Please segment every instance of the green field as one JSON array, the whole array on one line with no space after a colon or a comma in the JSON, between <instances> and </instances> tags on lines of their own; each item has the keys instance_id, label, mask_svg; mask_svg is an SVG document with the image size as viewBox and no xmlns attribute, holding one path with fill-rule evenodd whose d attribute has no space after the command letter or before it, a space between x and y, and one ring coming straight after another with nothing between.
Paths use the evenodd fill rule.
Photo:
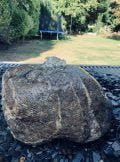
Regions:
<instances>
[{"instance_id":1,"label":"green field","mask_svg":"<svg viewBox=\"0 0 120 162\"><path fill-rule=\"evenodd\" d=\"M52 56L56 56L60 58L65 59L67 63L74 64L84 64L113 65L120 65L120 41L116 40L114 40L103 37L92 35L84 35L82 36L72 36L67 38L69 39L60 41L52 40L44 41L35 40L25 41L23 45L23 43L15 45L9 48L8 50L0 51L0 61L20 61L28 63L39 63L43 62L46 57Z\"/></svg>"}]
</instances>

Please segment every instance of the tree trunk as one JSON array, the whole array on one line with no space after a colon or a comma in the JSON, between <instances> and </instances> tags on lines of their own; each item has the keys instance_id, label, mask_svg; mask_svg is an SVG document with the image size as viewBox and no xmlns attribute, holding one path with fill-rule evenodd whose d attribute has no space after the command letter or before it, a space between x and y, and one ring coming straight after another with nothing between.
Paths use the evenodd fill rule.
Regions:
<instances>
[{"instance_id":1,"label":"tree trunk","mask_svg":"<svg viewBox=\"0 0 120 162\"><path fill-rule=\"evenodd\" d=\"M70 34L72 34L72 26L73 20L72 15L71 15L70 28Z\"/></svg>"}]
</instances>

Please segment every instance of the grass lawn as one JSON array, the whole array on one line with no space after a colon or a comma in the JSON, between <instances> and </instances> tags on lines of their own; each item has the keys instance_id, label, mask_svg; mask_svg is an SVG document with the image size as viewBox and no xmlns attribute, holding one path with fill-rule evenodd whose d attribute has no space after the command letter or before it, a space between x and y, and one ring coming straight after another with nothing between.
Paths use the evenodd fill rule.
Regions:
<instances>
[{"instance_id":1,"label":"grass lawn","mask_svg":"<svg viewBox=\"0 0 120 162\"><path fill-rule=\"evenodd\" d=\"M56 56L60 58L65 59L67 63L74 64L81 64L110 65L120 65L120 41L110 39L92 35L85 35L81 36L71 36L69 39L65 40L58 41L54 40L48 41L42 40L44 41L34 40L27 41L23 44L18 44L11 47L7 50L0 50L0 61L21 61L27 63L39 63L43 62L44 59L49 56Z\"/></svg>"}]
</instances>

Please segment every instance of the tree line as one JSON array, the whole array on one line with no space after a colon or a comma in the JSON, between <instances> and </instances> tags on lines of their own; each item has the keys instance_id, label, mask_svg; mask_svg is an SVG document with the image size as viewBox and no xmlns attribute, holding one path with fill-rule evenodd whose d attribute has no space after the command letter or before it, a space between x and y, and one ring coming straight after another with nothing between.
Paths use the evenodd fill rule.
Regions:
<instances>
[{"instance_id":1,"label":"tree line","mask_svg":"<svg viewBox=\"0 0 120 162\"><path fill-rule=\"evenodd\" d=\"M40 28L54 30L58 24L58 20L59 21L59 25L61 30L68 31L69 33L90 32L88 31L95 32L99 32L100 28L107 27L111 29L111 31L119 31L120 29L120 0L1 0L0 3L0 40L9 43L13 41L15 41L22 38L23 39L26 37L30 37L37 36Z\"/></svg>"}]
</instances>

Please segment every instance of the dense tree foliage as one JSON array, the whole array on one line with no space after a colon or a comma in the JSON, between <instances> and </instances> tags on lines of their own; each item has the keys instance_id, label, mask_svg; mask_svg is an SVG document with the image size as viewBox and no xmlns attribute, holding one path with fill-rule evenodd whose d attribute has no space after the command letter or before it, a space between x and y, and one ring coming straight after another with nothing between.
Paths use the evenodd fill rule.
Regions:
<instances>
[{"instance_id":1,"label":"dense tree foliage","mask_svg":"<svg viewBox=\"0 0 120 162\"><path fill-rule=\"evenodd\" d=\"M56 7L58 11L59 12L63 14L67 23L67 28L68 30L77 32L80 31L86 31L88 29L88 25L90 25L94 24L98 21L100 20L100 16L102 21L103 15L105 18L105 15L108 9L110 4L109 0L53 0L55 1L57 6Z\"/></svg>"},{"instance_id":2,"label":"dense tree foliage","mask_svg":"<svg viewBox=\"0 0 120 162\"><path fill-rule=\"evenodd\" d=\"M111 8L110 16L111 22L110 24L113 29L114 30L116 31L120 31L120 0L113 0L110 6Z\"/></svg>"},{"instance_id":3,"label":"dense tree foliage","mask_svg":"<svg viewBox=\"0 0 120 162\"><path fill-rule=\"evenodd\" d=\"M11 16L9 3L5 0L1 0L0 3L0 41L2 38L4 42L5 40L7 43L8 39L10 22L11 22Z\"/></svg>"},{"instance_id":4,"label":"dense tree foliage","mask_svg":"<svg viewBox=\"0 0 120 162\"><path fill-rule=\"evenodd\" d=\"M8 42L9 42L12 40L13 40L30 35L30 36L34 35L38 32L39 26L39 20L40 8L40 4L39 0L23 0L25 1L19 0L1 0L0 3L0 36Z\"/></svg>"},{"instance_id":5,"label":"dense tree foliage","mask_svg":"<svg viewBox=\"0 0 120 162\"><path fill-rule=\"evenodd\" d=\"M0 0L0 39L9 43L10 42L17 39L27 37L35 36L38 34L39 28L42 29L46 29L55 30L59 28L61 30L66 30L70 32L70 33L74 32L78 33L84 31L84 32L89 31L99 31L101 27L108 26L113 30L119 31L120 29L120 0Z\"/></svg>"}]
</instances>

